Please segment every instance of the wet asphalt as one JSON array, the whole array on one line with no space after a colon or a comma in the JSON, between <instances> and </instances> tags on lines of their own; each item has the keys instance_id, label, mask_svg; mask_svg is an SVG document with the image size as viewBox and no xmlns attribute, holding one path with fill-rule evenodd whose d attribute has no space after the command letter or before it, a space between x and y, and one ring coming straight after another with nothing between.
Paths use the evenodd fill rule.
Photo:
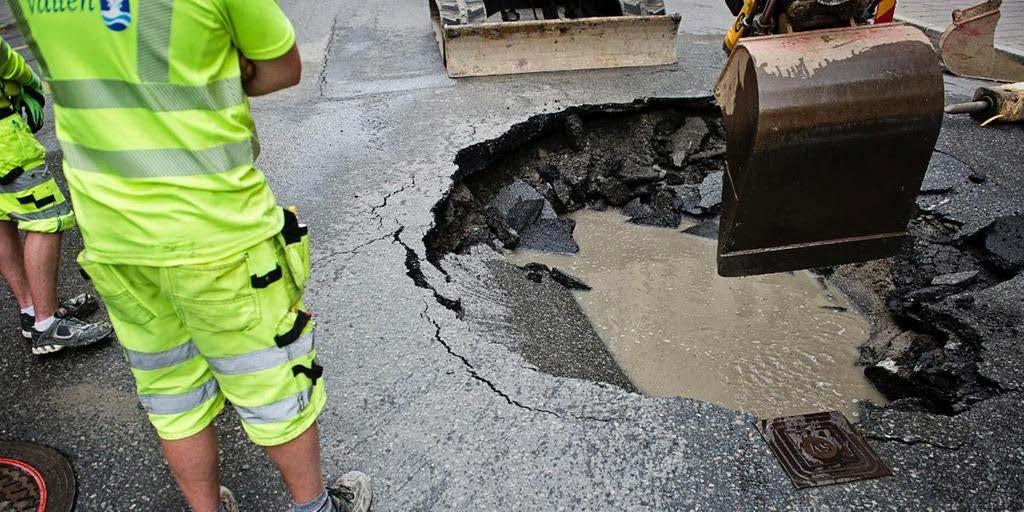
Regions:
<instances>
[{"instance_id":1,"label":"wet asphalt","mask_svg":"<svg viewBox=\"0 0 1024 512\"><path fill-rule=\"evenodd\" d=\"M458 149L495 137L529 116L578 104L628 102L638 97L706 95L723 62L718 35L731 20L724 6L710 0L665 2L684 16L678 66L452 80L445 76L423 2L331 0L316 3L282 0L298 30L305 67L302 86L252 102L264 150L259 162L282 204L294 204L312 229L315 270L307 298L318 320L318 345L332 399L321 423L325 470L335 476L355 467L374 476L376 511L461 510L994 510L1022 508L1024 449L1016 432L1024 416L1019 389L1008 376L1006 393L954 419L888 410L863 425L894 474L892 478L796 492L751 427L752 417L689 399L645 398L609 384L544 374L511 349L517 331L501 320L488 325L461 320L432 297L435 292L451 296L469 293L424 262L428 288L418 287L407 274L407 254L425 255L421 240L433 221L430 210L449 187ZM114 343L42 359L33 358L16 335L16 304L3 292L4 357L0 361L0 438L33 440L56 447L71 458L79 475L79 511L184 510L136 399L128 369ZM981 130L968 120L948 120L939 147L988 178L982 189L958 180L947 207L973 227L1021 206L1019 152L1024 134L1018 126ZM223 482L234 489L246 511L282 510L289 503L283 486L259 451L246 442L232 413L220 418ZM66 243L61 285L63 296L89 289L70 264L81 243L73 234ZM950 98L968 95L974 83L947 77ZM453 261L449 263L488 281L488 265ZM495 320L507 311L500 300L491 300ZM1009 361L1019 357L1010 339ZM49 148L56 148L51 132L44 137Z\"/></svg>"}]
</instances>

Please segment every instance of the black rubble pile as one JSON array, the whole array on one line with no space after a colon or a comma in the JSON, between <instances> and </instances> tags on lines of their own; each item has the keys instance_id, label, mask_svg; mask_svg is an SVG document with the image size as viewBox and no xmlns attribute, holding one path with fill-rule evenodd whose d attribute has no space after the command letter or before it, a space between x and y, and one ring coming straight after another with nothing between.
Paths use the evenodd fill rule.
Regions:
<instances>
[{"instance_id":1,"label":"black rubble pile","mask_svg":"<svg viewBox=\"0 0 1024 512\"><path fill-rule=\"evenodd\" d=\"M559 217L583 208L603 210L609 207L621 208L634 224L676 228L685 216L698 220L715 217L719 211L725 155L724 133L716 109L708 103L686 104L650 104L642 102L627 106L594 107L538 116L514 128L503 138L463 150L457 181L448 195L435 209L435 227L424 240L433 258L451 252L464 252L478 243L508 249L527 249L568 255L579 250L573 238L574 221Z\"/></svg>"},{"instance_id":2,"label":"black rubble pile","mask_svg":"<svg viewBox=\"0 0 1024 512\"><path fill-rule=\"evenodd\" d=\"M944 229L939 218L918 218L911 227L915 235L914 243L894 259L895 290L888 296L888 306L898 324L907 330L894 338L882 352L867 354L866 374L889 399L911 398L932 412L955 414L966 410L975 403L1014 388L1021 379L1018 364L1010 359L1024 360L1021 335L1024 330L1024 266L1024 215L1012 215L999 218L979 232L966 237L953 238L951 229Z\"/></svg>"}]
</instances>

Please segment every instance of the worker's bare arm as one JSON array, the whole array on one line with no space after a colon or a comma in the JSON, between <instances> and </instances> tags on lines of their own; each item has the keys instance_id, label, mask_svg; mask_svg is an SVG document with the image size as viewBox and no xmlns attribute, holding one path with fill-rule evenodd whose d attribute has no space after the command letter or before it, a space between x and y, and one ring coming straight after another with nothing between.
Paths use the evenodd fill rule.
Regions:
<instances>
[{"instance_id":1,"label":"worker's bare arm","mask_svg":"<svg viewBox=\"0 0 1024 512\"><path fill-rule=\"evenodd\" d=\"M301 59L297 45L293 45L289 51L280 57L269 60L251 60L240 55L243 87L248 96L259 96L269 94L298 84L301 77L302 68Z\"/></svg>"}]
</instances>

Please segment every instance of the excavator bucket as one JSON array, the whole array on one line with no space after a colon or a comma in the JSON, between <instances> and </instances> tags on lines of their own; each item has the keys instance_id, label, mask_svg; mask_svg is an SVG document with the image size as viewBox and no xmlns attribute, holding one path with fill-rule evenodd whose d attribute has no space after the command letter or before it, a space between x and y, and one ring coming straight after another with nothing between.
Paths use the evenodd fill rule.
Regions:
<instances>
[{"instance_id":1,"label":"excavator bucket","mask_svg":"<svg viewBox=\"0 0 1024 512\"><path fill-rule=\"evenodd\" d=\"M1024 64L1010 57L994 47L996 29L1001 15L1000 10L1002 0L989 0L982 3L965 9L952 11L953 22L939 38L939 46L942 62L950 72L962 76L990 80L1010 82L1024 81Z\"/></svg>"},{"instance_id":2,"label":"excavator bucket","mask_svg":"<svg viewBox=\"0 0 1024 512\"><path fill-rule=\"evenodd\" d=\"M727 161L718 249L718 272L724 276L740 276L836 265L886 257L895 253L907 237L907 224L937 139L943 115L943 81L937 56L923 32L902 24L890 23L741 39L731 55L714 91L723 111L727 143Z\"/></svg>"}]
</instances>

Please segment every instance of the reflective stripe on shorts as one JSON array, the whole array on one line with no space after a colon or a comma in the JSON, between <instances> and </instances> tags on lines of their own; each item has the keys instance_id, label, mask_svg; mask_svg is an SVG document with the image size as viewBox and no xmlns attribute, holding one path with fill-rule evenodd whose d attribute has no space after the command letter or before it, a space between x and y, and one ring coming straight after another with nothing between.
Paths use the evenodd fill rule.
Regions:
<instances>
[{"instance_id":1,"label":"reflective stripe on shorts","mask_svg":"<svg viewBox=\"0 0 1024 512\"><path fill-rule=\"evenodd\" d=\"M19 221L29 221L49 219L71 214L71 207L65 200L53 206L43 210L25 213L9 212L7 214L11 219Z\"/></svg>"},{"instance_id":2,"label":"reflective stripe on shorts","mask_svg":"<svg viewBox=\"0 0 1024 512\"><path fill-rule=\"evenodd\" d=\"M300 392L267 405L252 407L245 407L233 404L238 415L243 421L252 424L261 424L287 421L299 415L304 408L308 404L314 388L312 386Z\"/></svg>"},{"instance_id":3,"label":"reflective stripe on shorts","mask_svg":"<svg viewBox=\"0 0 1024 512\"><path fill-rule=\"evenodd\" d=\"M44 183L53 177L48 172L48 167L44 164L33 169L25 171L12 182L6 185L0 185L0 193L14 193L24 191Z\"/></svg>"},{"instance_id":4,"label":"reflective stripe on shorts","mask_svg":"<svg viewBox=\"0 0 1024 512\"><path fill-rule=\"evenodd\" d=\"M199 355L199 351L191 341L190 341L166 351L154 353L141 352L128 349L123 349L131 367L138 370L151 370L162 369L172 367L185 362Z\"/></svg>"},{"instance_id":5,"label":"reflective stripe on shorts","mask_svg":"<svg viewBox=\"0 0 1024 512\"><path fill-rule=\"evenodd\" d=\"M283 348L272 347L241 355L217 358L207 358L207 361L215 373L227 375L247 374L271 368L305 356L312 352L314 348L314 336L312 331L303 335L293 343Z\"/></svg>"},{"instance_id":6,"label":"reflective stripe on shorts","mask_svg":"<svg viewBox=\"0 0 1024 512\"><path fill-rule=\"evenodd\" d=\"M216 379L210 378L203 385L190 391L178 394L147 394L139 396L142 406L151 414L169 415L174 414L180 414L196 408L218 395L219 389Z\"/></svg>"}]
</instances>

